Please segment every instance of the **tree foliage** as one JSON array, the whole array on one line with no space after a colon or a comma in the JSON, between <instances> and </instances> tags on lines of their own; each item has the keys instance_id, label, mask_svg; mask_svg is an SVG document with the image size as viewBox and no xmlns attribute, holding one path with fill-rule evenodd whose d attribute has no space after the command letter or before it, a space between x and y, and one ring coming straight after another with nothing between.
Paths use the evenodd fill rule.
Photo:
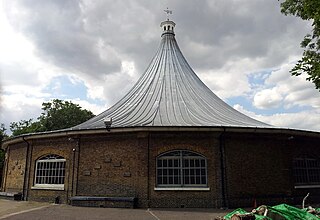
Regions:
<instances>
[{"instance_id":1,"label":"tree foliage","mask_svg":"<svg viewBox=\"0 0 320 220\"><path fill-rule=\"evenodd\" d=\"M8 137L8 135L6 133L6 129L4 124L2 123L1 122L0 129L0 142ZM5 153L1 148L0 150L0 170L1 172L1 167L2 169L4 163ZM1 177L1 173L0 175Z\"/></svg>"},{"instance_id":2,"label":"tree foliage","mask_svg":"<svg viewBox=\"0 0 320 220\"><path fill-rule=\"evenodd\" d=\"M77 125L93 117L94 115L92 112L81 108L80 106L71 102L56 99L51 102L43 103L42 108L43 112L39 118L38 117L40 124L45 131L49 131L67 128Z\"/></svg>"},{"instance_id":3,"label":"tree foliage","mask_svg":"<svg viewBox=\"0 0 320 220\"><path fill-rule=\"evenodd\" d=\"M33 121L32 119L26 120L22 120L18 122L12 122L10 125L10 129L12 132L12 136L23 135L21 134L40 132L50 131L68 128L79 124L93 117L95 115L90 111L82 108L77 104L68 101L64 101L57 99L55 99L50 102L43 102L42 107L43 112L41 114L37 119L37 121Z\"/></svg>"},{"instance_id":4,"label":"tree foliage","mask_svg":"<svg viewBox=\"0 0 320 220\"><path fill-rule=\"evenodd\" d=\"M316 89L320 90L320 0L286 0L281 3L281 12L286 15L293 15L299 17L304 20L311 20L313 29L312 28L312 33L306 35L301 43L301 47L304 48L303 56L296 64L294 68L290 71L292 75L298 76L305 72L308 75L307 80L312 81L315 85Z\"/></svg>"},{"instance_id":5,"label":"tree foliage","mask_svg":"<svg viewBox=\"0 0 320 220\"><path fill-rule=\"evenodd\" d=\"M0 128L0 142L4 139L8 137L8 135L6 133L7 128L6 130L5 125L6 124L1 123Z\"/></svg>"},{"instance_id":6,"label":"tree foliage","mask_svg":"<svg viewBox=\"0 0 320 220\"><path fill-rule=\"evenodd\" d=\"M16 136L29 133L40 132L41 130L40 124L38 121L34 122L33 119L28 119L30 120L22 120L18 122L14 122L10 123L10 129L12 132L12 136Z\"/></svg>"}]
</instances>

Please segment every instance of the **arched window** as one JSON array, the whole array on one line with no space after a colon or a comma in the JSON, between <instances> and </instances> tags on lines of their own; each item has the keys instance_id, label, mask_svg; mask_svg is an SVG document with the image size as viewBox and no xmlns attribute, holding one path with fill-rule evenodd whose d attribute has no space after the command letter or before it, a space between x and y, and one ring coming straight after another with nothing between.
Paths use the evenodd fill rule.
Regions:
<instances>
[{"instance_id":1,"label":"arched window","mask_svg":"<svg viewBox=\"0 0 320 220\"><path fill-rule=\"evenodd\" d=\"M180 150L175 150L177 151L172 151L162 154L157 157L157 186L160 187L194 187L192 186L201 187L201 186L206 187L207 185L207 162L206 158L196 153L190 151Z\"/></svg>"},{"instance_id":2,"label":"arched window","mask_svg":"<svg viewBox=\"0 0 320 220\"><path fill-rule=\"evenodd\" d=\"M320 183L320 160L316 158L307 156L300 156L302 157L298 157L293 160L293 173L296 186L297 185L319 185Z\"/></svg>"},{"instance_id":3,"label":"arched window","mask_svg":"<svg viewBox=\"0 0 320 220\"><path fill-rule=\"evenodd\" d=\"M62 187L64 186L65 178L65 169L66 159L58 155L54 155L53 154L42 157L36 161L35 180L35 186Z\"/></svg>"}]
</instances>

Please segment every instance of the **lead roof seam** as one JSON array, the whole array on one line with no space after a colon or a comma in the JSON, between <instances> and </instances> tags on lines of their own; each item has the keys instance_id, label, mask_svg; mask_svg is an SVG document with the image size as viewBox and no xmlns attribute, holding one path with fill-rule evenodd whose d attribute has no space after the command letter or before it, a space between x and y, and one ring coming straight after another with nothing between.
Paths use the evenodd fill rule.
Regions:
<instances>
[{"instance_id":1,"label":"lead roof seam","mask_svg":"<svg viewBox=\"0 0 320 220\"><path fill-rule=\"evenodd\" d=\"M173 86L172 86L175 81L175 79L174 81L175 75L171 68L171 66L172 62L168 62L168 67L169 77L168 77L170 82L169 83L169 87L170 93L169 91L170 99L169 101L173 104L168 106L172 108L171 112L174 114L172 115L169 114L169 124L171 124L174 119L174 124L178 124L177 118L176 118L174 102ZM172 60L172 47L170 39L169 41L167 41L168 52L168 56L169 60ZM168 114L168 111L167 112Z\"/></svg>"},{"instance_id":2,"label":"lead roof seam","mask_svg":"<svg viewBox=\"0 0 320 220\"><path fill-rule=\"evenodd\" d=\"M145 73L141 78L140 84L143 85L148 85L147 88L151 86L153 81L154 81L155 75L154 77L154 72L158 72L153 70L156 69L154 68L158 69L158 67L157 63L160 63L161 59L159 56L155 56L152 63L150 63L149 67L146 71ZM139 85L137 82L136 87L136 91L140 91L141 90L141 86L139 89ZM159 54L163 53L163 50L159 49L156 54L161 53ZM120 120L119 123L125 123L125 118L121 118L124 120ZM138 97L133 100L130 101L132 102L137 102L135 101L139 99ZM145 83L145 81L149 82L151 78L151 82L149 85ZM126 114L126 116L129 116L130 112L129 114ZM137 94L133 94L133 96L135 95ZM133 109L131 112L131 114L133 110L134 111ZM147 77L144 77L145 76ZM128 121L128 118L127 119Z\"/></svg>"},{"instance_id":3,"label":"lead roof seam","mask_svg":"<svg viewBox=\"0 0 320 220\"><path fill-rule=\"evenodd\" d=\"M149 98L145 99L143 99L143 97L142 96L142 100L145 100L143 103L139 102L139 107L140 108L136 109L136 113L132 116L132 118L136 118L131 123L138 124L143 121L145 121L140 117L142 113L148 112L145 114L144 115L148 116L151 111L152 111L152 105L150 109L149 108L151 103L152 97L150 99L149 96L150 92L153 87L155 79L156 76L154 76L149 85L145 91L145 92L144 96ZM144 108L142 107L145 107L143 111L141 113L140 109ZM140 111L140 115L138 115L139 113ZM148 111L147 109L148 107ZM138 117L135 117L136 116Z\"/></svg>"}]
</instances>

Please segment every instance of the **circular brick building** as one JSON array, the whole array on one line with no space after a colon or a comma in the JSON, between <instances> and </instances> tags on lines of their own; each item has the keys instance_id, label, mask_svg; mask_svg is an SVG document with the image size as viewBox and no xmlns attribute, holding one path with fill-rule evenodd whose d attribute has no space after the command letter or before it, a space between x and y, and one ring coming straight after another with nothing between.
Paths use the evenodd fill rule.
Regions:
<instances>
[{"instance_id":1,"label":"circular brick building","mask_svg":"<svg viewBox=\"0 0 320 220\"><path fill-rule=\"evenodd\" d=\"M119 102L101 114L73 128L57 131L24 135L4 141L1 146L6 152L6 157L1 190L1 196L21 195L24 200L48 201L90 206L115 207L197 207L210 208L244 206L251 206L254 202L258 204L286 203L300 203L302 198L307 192L311 192L310 201L320 202L320 133L301 130L278 128L253 119L237 111L218 98L196 75L182 54L176 42L174 32L175 22L168 20L161 23L162 34L159 48L145 72L134 86Z\"/></svg>"}]
</instances>

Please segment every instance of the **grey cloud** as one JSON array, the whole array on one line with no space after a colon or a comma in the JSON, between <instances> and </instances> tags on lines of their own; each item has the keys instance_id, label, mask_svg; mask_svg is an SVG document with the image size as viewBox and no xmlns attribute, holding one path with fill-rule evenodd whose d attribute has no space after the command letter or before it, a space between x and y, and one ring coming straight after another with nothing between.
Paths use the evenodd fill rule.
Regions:
<instances>
[{"instance_id":1,"label":"grey cloud","mask_svg":"<svg viewBox=\"0 0 320 220\"><path fill-rule=\"evenodd\" d=\"M160 40L160 33L159 23L166 18L163 10L165 5L157 1L101 1L78 1L74 0L64 1L43 1L29 0L16 3L11 7L17 6L23 13L22 17L13 16L7 9L12 21L32 40L35 45L40 57L70 71L80 72L80 74L101 79L103 75L112 74L120 71L122 60L127 59L135 62L137 70L141 75L155 52ZM251 59L253 63L256 58L260 58L260 68L268 68L276 66L284 62L290 54L299 55L299 44L304 32L302 24L298 19L286 17L280 13L279 2L275 1L204 1L178 0L170 2L169 6L175 11L171 18L177 23L176 32L178 41L181 48L193 68L206 71L221 69L230 60ZM100 41L106 46L102 48L104 56L102 56L97 47ZM201 48L208 48L204 53Z\"/></svg>"},{"instance_id":2,"label":"grey cloud","mask_svg":"<svg viewBox=\"0 0 320 220\"><path fill-rule=\"evenodd\" d=\"M12 21L35 45L38 56L47 62L54 64L65 69L70 72L82 72L88 74L92 74L92 76L112 73L120 70L121 60L113 53L104 48L106 54L110 53L108 59L102 59L97 48L98 36L92 36L84 30L81 12L78 1L28 1L21 5L19 9L23 15L18 21L15 16L8 14Z\"/></svg>"},{"instance_id":3,"label":"grey cloud","mask_svg":"<svg viewBox=\"0 0 320 220\"><path fill-rule=\"evenodd\" d=\"M223 67L227 60L232 59L238 59L239 57L252 59L259 57L263 59L261 68L268 68L282 63L290 53L300 54L299 43L302 39L305 30L301 30L301 20L286 17L280 13L279 3L272 1L252 1L248 2L242 1L213 1L218 2L216 8L211 8L207 6L197 10L197 5L195 10L189 5L186 14L179 15L179 25L183 30L181 35L186 37L180 42L181 48L187 48L186 56L190 55L191 62L194 63L195 68L200 68L217 69ZM214 49L211 54L204 57L195 57L192 51L198 48L189 49L188 46L189 39L204 45L212 45ZM185 15L190 13L190 17Z\"/></svg>"}]
</instances>

